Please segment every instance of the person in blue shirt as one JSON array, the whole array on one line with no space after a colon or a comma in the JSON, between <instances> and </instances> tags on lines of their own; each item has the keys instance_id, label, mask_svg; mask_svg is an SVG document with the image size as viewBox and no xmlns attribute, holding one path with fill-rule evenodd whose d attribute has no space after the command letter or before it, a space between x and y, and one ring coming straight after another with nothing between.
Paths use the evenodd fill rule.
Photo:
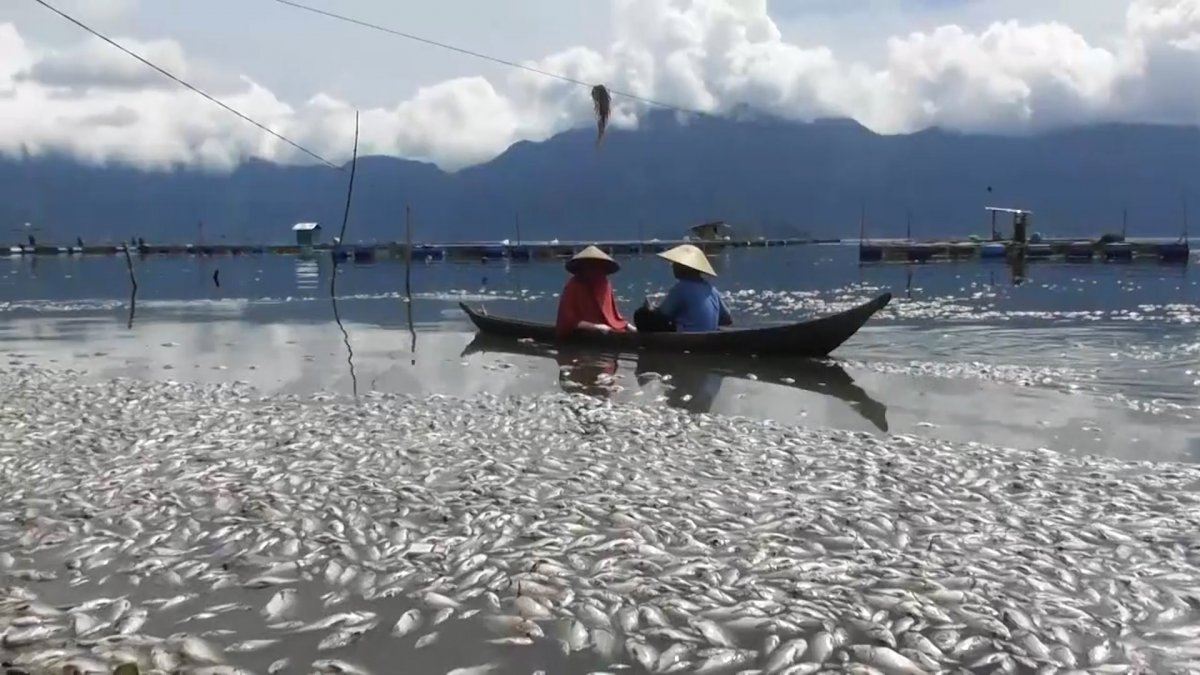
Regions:
<instances>
[{"instance_id":1,"label":"person in blue shirt","mask_svg":"<svg viewBox=\"0 0 1200 675\"><path fill-rule=\"evenodd\" d=\"M717 276L702 250L692 244L683 244L657 255L671 262L674 275L677 281L660 304L652 308L647 299L634 315L635 327L640 331L657 332L701 332L716 331L719 327L732 325L732 319L718 292L705 276L713 277Z\"/></svg>"}]
</instances>

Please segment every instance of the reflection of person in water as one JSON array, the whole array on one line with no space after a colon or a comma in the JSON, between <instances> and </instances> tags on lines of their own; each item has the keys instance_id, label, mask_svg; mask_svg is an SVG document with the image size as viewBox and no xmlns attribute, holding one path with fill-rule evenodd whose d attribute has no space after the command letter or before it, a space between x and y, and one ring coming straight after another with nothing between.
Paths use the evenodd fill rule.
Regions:
<instances>
[{"instance_id":1,"label":"reflection of person in water","mask_svg":"<svg viewBox=\"0 0 1200 675\"><path fill-rule=\"evenodd\" d=\"M610 398L614 392L613 383L618 366L617 358L599 353L567 352L560 351L554 356L559 368L559 384L566 393L581 393L599 398Z\"/></svg>"},{"instance_id":2,"label":"reflection of person in water","mask_svg":"<svg viewBox=\"0 0 1200 675\"><path fill-rule=\"evenodd\" d=\"M663 381L665 392L666 402L669 406L695 413L706 413L711 411L721 387L724 375L710 369L682 368L672 368L662 361L643 357L638 362L636 376L639 386L644 386L655 379L654 375L670 378Z\"/></svg>"}]
</instances>

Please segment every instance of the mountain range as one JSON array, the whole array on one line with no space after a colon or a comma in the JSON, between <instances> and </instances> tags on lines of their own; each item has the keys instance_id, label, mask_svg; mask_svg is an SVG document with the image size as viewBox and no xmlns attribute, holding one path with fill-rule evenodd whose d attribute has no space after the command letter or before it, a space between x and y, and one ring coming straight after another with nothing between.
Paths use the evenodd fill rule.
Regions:
<instances>
[{"instance_id":1,"label":"mountain range","mask_svg":"<svg viewBox=\"0 0 1200 675\"><path fill-rule=\"evenodd\" d=\"M936 128L905 135L879 135L850 120L788 121L744 112L732 117L682 118L670 112L649 113L635 130L610 129L597 149L594 128L571 130L542 142L519 142L489 162L447 174L432 164L381 156L359 157L347 241L402 241L406 206L411 207L416 241L464 241L517 239L575 239L678 238L689 225L722 219L750 236L858 237L863 212L868 237L903 236L910 221L913 238L987 233L986 204L1032 209L1032 230L1048 235L1085 236L1120 230L1127 211L1129 236L1177 236L1182 232L1187 203L1200 195L1196 167L1200 152L1200 128L1179 126L1104 124L1014 136L959 133ZM145 238L149 242L226 242L282 243L291 241L293 222L320 221L327 239L340 229L348 172L317 166L288 166L253 160L226 174L194 169L154 172L119 165L89 166L59 155L0 159L0 239L23 239L21 224L31 221L41 243Z\"/></svg>"}]
</instances>

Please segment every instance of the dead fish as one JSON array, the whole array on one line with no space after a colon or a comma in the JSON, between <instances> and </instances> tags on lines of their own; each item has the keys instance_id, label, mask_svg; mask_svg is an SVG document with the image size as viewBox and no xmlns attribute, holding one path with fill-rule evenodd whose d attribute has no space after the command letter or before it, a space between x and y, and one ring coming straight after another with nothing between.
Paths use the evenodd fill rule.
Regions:
<instances>
[{"instance_id":1,"label":"dead fish","mask_svg":"<svg viewBox=\"0 0 1200 675\"><path fill-rule=\"evenodd\" d=\"M496 671L500 665L493 663L486 664L461 668L456 668L448 672L447 675L484 675Z\"/></svg>"},{"instance_id":2,"label":"dead fish","mask_svg":"<svg viewBox=\"0 0 1200 675\"><path fill-rule=\"evenodd\" d=\"M730 648L734 647L733 641L725 630L712 621L707 619L695 619L689 623L695 629L709 642L716 647Z\"/></svg>"},{"instance_id":3,"label":"dead fish","mask_svg":"<svg viewBox=\"0 0 1200 675\"><path fill-rule=\"evenodd\" d=\"M935 672L941 670L941 661L926 653L916 649L906 648L899 651L901 655L909 659L925 670Z\"/></svg>"},{"instance_id":4,"label":"dead fish","mask_svg":"<svg viewBox=\"0 0 1200 675\"><path fill-rule=\"evenodd\" d=\"M295 607L297 592L295 588L285 588L275 593L262 610L262 614L271 622L277 622L291 614Z\"/></svg>"},{"instance_id":5,"label":"dead fish","mask_svg":"<svg viewBox=\"0 0 1200 675\"><path fill-rule=\"evenodd\" d=\"M587 628L583 624L577 620L571 620L567 628L566 635L564 639L567 644L570 651L580 651L586 646L590 638Z\"/></svg>"},{"instance_id":6,"label":"dead fish","mask_svg":"<svg viewBox=\"0 0 1200 675\"><path fill-rule=\"evenodd\" d=\"M888 647L867 645L852 645L847 648L854 658L863 664L869 665L889 675L926 675L926 671L909 659Z\"/></svg>"},{"instance_id":7,"label":"dead fish","mask_svg":"<svg viewBox=\"0 0 1200 675\"><path fill-rule=\"evenodd\" d=\"M657 663L660 655L654 647L642 641L631 638L627 638L625 642L625 647L626 653L630 656L645 669L649 671L653 670Z\"/></svg>"},{"instance_id":8,"label":"dead fish","mask_svg":"<svg viewBox=\"0 0 1200 675\"><path fill-rule=\"evenodd\" d=\"M332 659L322 659L312 662L312 669L317 672L322 674L326 673L340 675L369 675L368 671L359 667L344 661Z\"/></svg>"},{"instance_id":9,"label":"dead fish","mask_svg":"<svg viewBox=\"0 0 1200 675\"><path fill-rule=\"evenodd\" d=\"M507 615L492 615L484 618L483 623L491 632L507 636L518 636L532 638L544 637L544 633L538 624L522 617Z\"/></svg>"},{"instance_id":10,"label":"dead fish","mask_svg":"<svg viewBox=\"0 0 1200 675\"><path fill-rule=\"evenodd\" d=\"M749 653L733 649L720 649L707 657L693 672L699 675L708 675L736 668L750 661L753 656Z\"/></svg>"},{"instance_id":11,"label":"dead fish","mask_svg":"<svg viewBox=\"0 0 1200 675\"><path fill-rule=\"evenodd\" d=\"M676 643L662 651L656 664L656 672L668 672L680 664L686 664L686 657L690 655L691 649L688 645L681 643Z\"/></svg>"},{"instance_id":12,"label":"dead fish","mask_svg":"<svg viewBox=\"0 0 1200 675\"><path fill-rule=\"evenodd\" d=\"M584 604L576 610L576 615L581 622L590 629L607 629L611 628L611 621L608 615L590 604Z\"/></svg>"},{"instance_id":13,"label":"dead fish","mask_svg":"<svg viewBox=\"0 0 1200 675\"><path fill-rule=\"evenodd\" d=\"M127 615L123 617L117 628L118 634L128 635L139 632L145 624L148 618L148 611L144 608L139 608L130 611Z\"/></svg>"},{"instance_id":14,"label":"dead fish","mask_svg":"<svg viewBox=\"0 0 1200 675\"><path fill-rule=\"evenodd\" d=\"M525 646L532 645L534 641L532 638L521 636L509 636L511 637L491 638L486 640L487 643L501 646Z\"/></svg>"},{"instance_id":15,"label":"dead fish","mask_svg":"<svg viewBox=\"0 0 1200 675\"><path fill-rule=\"evenodd\" d=\"M514 604L517 614L524 617L534 619L551 619L555 614L546 606L531 596L526 596L522 595L514 598ZM595 611L590 605L584 605L589 609Z\"/></svg>"},{"instance_id":16,"label":"dead fish","mask_svg":"<svg viewBox=\"0 0 1200 675\"><path fill-rule=\"evenodd\" d=\"M248 640L236 643L226 648L226 651L235 652L252 652L260 650L280 642L280 639L261 639L257 640Z\"/></svg>"},{"instance_id":17,"label":"dead fish","mask_svg":"<svg viewBox=\"0 0 1200 675\"><path fill-rule=\"evenodd\" d=\"M402 637L417 629L421 623L421 612L415 608L406 611L397 621L392 629L391 634L396 637Z\"/></svg>"},{"instance_id":18,"label":"dead fish","mask_svg":"<svg viewBox=\"0 0 1200 675\"><path fill-rule=\"evenodd\" d=\"M805 638L795 638L782 644L769 654L763 669L768 675L781 672L801 658L809 646Z\"/></svg>"},{"instance_id":19,"label":"dead fish","mask_svg":"<svg viewBox=\"0 0 1200 675\"><path fill-rule=\"evenodd\" d=\"M594 651L603 658L608 659L614 658L618 652L619 647L615 637L611 632L602 628L597 628L591 632L593 648Z\"/></svg>"},{"instance_id":20,"label":"dead fish","mask_svg":"<svg viewBox=\"0 0 1200 675\"><path fill-rule=\"evenodd\" d=\"M809 659L816 663L824 663L832 653L834 648L834 643L832 634L826 631L821 631L816 634L810 642Z\"/></svg>"},{"instance_id":21,"label":"dead fish","mask_svg":"<svg viewBox=\"0 0 1200 675\"><path fill-rule=\"evenodd\" d=\"M307 632L323 630L330 628L337 625L357 625L375 620L375 614L371 612L340 612L304 625L296 629L295 632Z\"/></svg>"},{"instance_id":22,"label":"dead fish","mask_svg":"<svg viewBox=\"0 0 1200 675\"><path fill-rule=\"evenodd\" d=\"M779 675L811 675L821 671L825 668L822 664L807 662L803 662L790 666L782 671Z\"/></svg>"},{"instance_id":23,"label":"dead fish","mask_svg":"<svg viewBox=\"0 0 1200 675\"><path fill-rule=\"evenodd\" d=\"M437 592L429 591L424 594L423 599L426 604L435 609L457 609L462 606L459 602Z\"/></svg>"},{"instance_id":24,"label":"dead fish","mask_svg":"<svg viewBox=\"0 0 1200 675\"><path fill-rule=\"evenodd\" d=\"M102 624L89 614L80 612L72 614L71 623L71 627L73 634L77 637L85 637L91 633L101 628L106 624Z\"/></svg>"},{"instance_id":25,"label":"dead fish","mask_svg":"<svg viewBox=\"0 0 1200 675\"><path fill-rule=\"evenodd\" d=\"M343 648L355 642L362 637L365 633L374 628L374 624L364 624L340 629L328 635L319 642L317 647L318 651L323 651Z\"/></svg>"},{"instance_id":26,"label":"dead fish","mask_svg":"<svg viewBox=\"0 0 1200 675\"><path fill-rule=\"evenodd\" d=\"M1095 667L1105 664L1112 654L1111 646L1107 639L1088 649L1088 660L1091 666Z\"/></svg>"},{"instance_id":27,"label":"dead fish","mask_svg":"<svg viewBox=\"0 0 1200 675\"><path fill-rule=\"evenodd\" d=\"M57 626L41 625L37 625L21 628L11 628L4 633L0 643L5 647L13 649L25 647L45 641L57 634L61 630Z\"/></svg>"},{"instance_id":28,"label":"dead fish","mask_svg":"<svg viewBox=\"0 0 1200 675\"><path fill-rule=\"evenodd\" d=\"M185 636L181 642L179 649L180 653L187 659L197 663L208 664L218 663L223 659L217 649L207 642L194 636Z\"/></svg>"},{"instance_id":29,"label":"dead fish","mask_svg":"<svg viewBox=\"0 0 1200 675\"><path fill-rule=\"evenodd\" d=\"M299 579L273 576L259 576L251 579L244 583L242 587L253 589L258 589L298 583Z\"/></svg>"},{"instance_id":30,"label":"dead fish","mask_svg":"<svg viewBox=\"0 0 1200 675\"><path fill-rule=\"evenodd\" d=\"M447 607L437 611L434 615L431 621L431 625L436 626L446 621L454 614L455 610L449 607Z\"/></svg>"},{"instance_id":31,"label":"dead fish","mask_svg":"<svg viewBox=\"0 0 1200 675\"><path fill-rule=\"evenodd\" d=\"M414 645L415 649L420 649L433 643L439 638L439 633L435 631L423 636L417 639Z\"/></svg>"},{"instance_id":32,"label":"dead fish","mask_svg":"<svg viewBox=\"0 0 1200 675\"><path fill-rule=\"evenodd\" d=\"M616 622L622 633L628 636L633 634L637 631L639 623L639 611L634 607L625 606L619 609L616 614Z\"/></svg>"}]
</instances>

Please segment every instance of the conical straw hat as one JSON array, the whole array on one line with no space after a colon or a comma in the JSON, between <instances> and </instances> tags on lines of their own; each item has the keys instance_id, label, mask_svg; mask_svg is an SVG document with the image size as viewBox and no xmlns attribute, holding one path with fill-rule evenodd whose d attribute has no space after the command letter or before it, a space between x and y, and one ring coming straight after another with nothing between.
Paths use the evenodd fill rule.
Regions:
<instances>
[{"instance_id":1,"label":"conical straw hat","mask_svg":"<svg viewBox=\"0 0 1200 675\"><path fill-rule=\"evenodd\" d=\"M702 250L691 244L682 244L657 255L667 260L684 266L714 277L717 275Z\"/></svg>"},{"instance_id":2,"label":"conical straw hat","mask_svg":"<svg viewBox=\"0 0 1200 675\"><path fill-rule=\"evenodd\" d=\"M592 260L597 260L607 263L607 269L606 274L612 274L620 269L619 264L595 245L589 245L581 251L568 260L565 266L568 272L573 274L578 270L579 261Z\"/></svg>"}]
</instances>

